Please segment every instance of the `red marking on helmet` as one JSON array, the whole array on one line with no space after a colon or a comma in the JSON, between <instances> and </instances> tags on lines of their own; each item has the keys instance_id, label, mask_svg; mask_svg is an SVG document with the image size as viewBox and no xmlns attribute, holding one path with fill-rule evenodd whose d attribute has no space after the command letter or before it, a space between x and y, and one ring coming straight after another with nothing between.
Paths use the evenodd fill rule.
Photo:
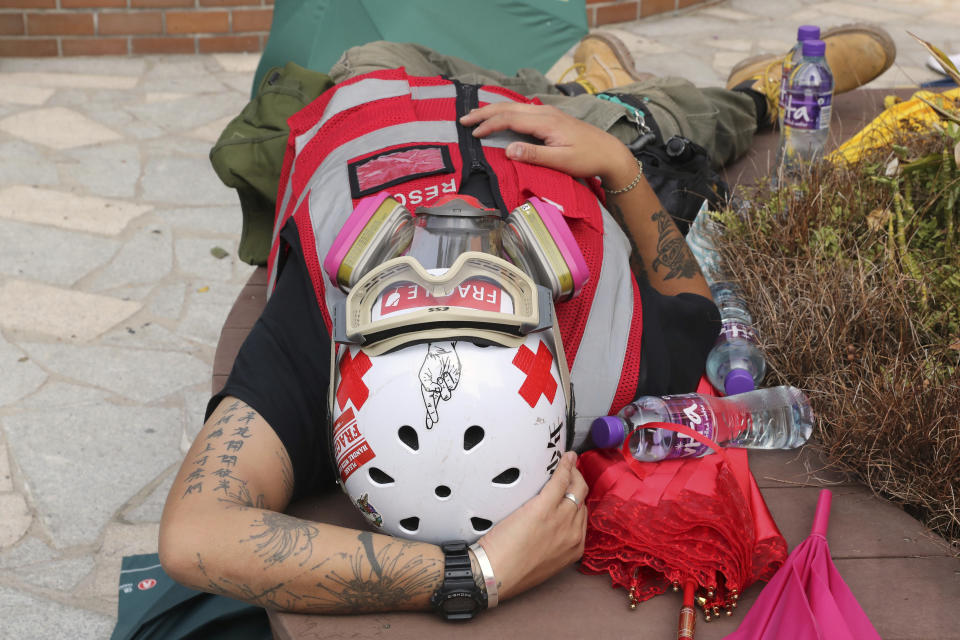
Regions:
<instances>
[{"instance_id":1,"label":"red marking on helmet","mask_svg":"<svg viewBox=\"0 0 960 640\"><path fill-rule=\"evenodd\" d=\"M148 590L156 586L157 582L155 579L150 578L144 579L139 582L137 586L140 591Z\"/></svg>"},{"instance_id":2,"label":"red marking on helmet","mask_svg":"<svg viewBox=\"0 0 960 640\"><path fill-rule=\"evenodd\" d=\"M551 404L554 399L558 385L550 370L554 358L548 348L541 339L536 355L525 345L521 345L512 362L518 368L528 375L518 392L531 407L535 406L539 399L540 395L544 395Z\"/></svg>"},{"instance_id":3,"label":"red marking on helmet","mask_svg":"<svg viewBox=\"0 0 960 640\"><path fill-rule=\"evenodd\" d=\"M356 358L352 357L348 349L341 359L339 365L340 382L336 394L336 399L342 411L348 399L352 402L357 409L361 409L369 395L369 390L361 378L373 367L370 358L362 351L358 351Z\"/></svg>"}]
</instances>

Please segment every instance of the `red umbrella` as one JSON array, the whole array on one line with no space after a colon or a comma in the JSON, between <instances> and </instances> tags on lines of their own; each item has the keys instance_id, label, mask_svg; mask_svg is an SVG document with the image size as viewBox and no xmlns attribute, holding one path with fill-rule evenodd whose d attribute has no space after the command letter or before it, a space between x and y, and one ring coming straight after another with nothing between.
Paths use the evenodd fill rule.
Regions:
<instances>
[{"instance_id":1,"label":"red umbrella","mask_svg":"<svg viewBox=\"0 0 960 640\"><path fill-rule=\"evenodd\" d=\"M793 550L787 561L763 590L735 633L727 636L728 640L880 640L879 635L833 564L826 538L832 495L830 490L825 489L820 492L811 535Z\"/></svg>"},{"instance_id":2,"label":"red umbrella","mask_svg":"<svg viewBox=\"0 0 960 640\"><path fill-rule=\"evenodd\" d=\"M757 580L770 578L786 558L787 545L772 519L747 464L746 451L737 449L719 450L716 445L682 426L663 423L655 425L678 430L714 448L720 455L646 463L637 462L626 452L608 449L588 451L580 456L579 467L591 489L586 502L589 509L587 539L580 569L586 573L609 573L614 585L626 588L631 607L672 587L684 587L687 593L697 586L697 602L703 607L707 620L724 610L730 615L742 590Z\"/></svg>"}]
</instances>

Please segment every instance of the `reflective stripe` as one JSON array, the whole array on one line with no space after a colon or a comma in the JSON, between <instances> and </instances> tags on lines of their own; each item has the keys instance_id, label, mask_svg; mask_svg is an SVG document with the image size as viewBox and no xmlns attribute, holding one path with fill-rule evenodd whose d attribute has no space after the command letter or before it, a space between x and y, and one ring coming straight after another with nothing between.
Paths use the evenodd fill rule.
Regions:
<instances>
[{"instance_id":1,"label":"reflective stripe","mask_svg":"<svg viewBox=\"0 0 960 640\"><path fill-rule=\"evenodd\" d=\"M478 101L481 102L491 103L510 102L517 102L510 98L499 93L492 92L481 88L478 92Z\"/></svg>"},{"instance_id":2,"label":"reflective stripe","mask_svg":"<svg viewBox=\"0 0 960 640\"><path fill-rule=\"evenodd\" d=\"M425 100L428 99L452 99L456 97L456 88L451 84L445 84L443 85L415 86L410 87L410 92L413 99Z\"/></svg>"},{"instance_id":3,"label":"reflective stripe","mask_svg":"<svg viewBox=\"0 0 960 640\"><path fill-rule=\"evenodd\" d=\"M626 237L610 214L601 207L604 230L603 257L597 286L571 373L576 399L577 419L573 444L576 449L584 442L593 418L606 415L618 390L633 318L633 298L632 275L629 264L630 246Z\"/></svg>"},{"instance_id":4,"label":"reflective stripe","mask_svg":"<svg viewBox=\"0 0 960 640\"><path fill-rule=\"evenodd\" d=\"M353 84L344 86L338 89L328 103L320 120L307 131L297 136L295 140L296 153L299 154L306 145L316 134L317 130L338 114L375 100L409 95L411 91L409 84L406 80L386 80L371 78L358 81Z\"/></svg>"}]
</instances>

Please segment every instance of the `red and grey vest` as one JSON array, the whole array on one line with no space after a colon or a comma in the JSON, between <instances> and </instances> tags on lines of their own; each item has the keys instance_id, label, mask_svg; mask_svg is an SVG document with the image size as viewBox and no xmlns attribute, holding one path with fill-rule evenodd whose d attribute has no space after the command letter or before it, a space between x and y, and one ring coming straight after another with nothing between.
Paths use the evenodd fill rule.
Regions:
<instances>
[{"instance_id":1,"label":"red and grey vest","mask_svg":"<svg viewBox=\"0 0 960 640\"><path fill-rule=\"evenodd\" d=\"M629 266L630 245L626 237L589 186L558 171L507 159L505 146L524 137L508 131L477 139L457 118L476 106L498 102L539 103L509 90L493 86L466 85L438 77L412 77L399 69L378 71L353 78L329 90L289 120L290 134L280 184L273 243L269 263L271 291L277 275L280 230L291 216L298 229L308 270L329 331L332 304L343 300L343 293L325 281L321 265L338 231L361 198L385 189L411 210L448 193L476 194L478 184L502 211L508 212L533 195L559 206L589 266L590 278L577 298L556 305L556 316L576 398L577 421L574 446L580 446L594 417L614 413L632 399L636 391L642 327L640 296Z\"/></svg>"}]
</instances>

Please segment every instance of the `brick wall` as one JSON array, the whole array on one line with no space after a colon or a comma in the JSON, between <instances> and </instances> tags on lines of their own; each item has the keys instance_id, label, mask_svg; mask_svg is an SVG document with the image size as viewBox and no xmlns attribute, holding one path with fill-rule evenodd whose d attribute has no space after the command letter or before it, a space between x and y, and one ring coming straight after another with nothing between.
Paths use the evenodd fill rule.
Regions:
<instances>
[{"instance_id":1,"label":"brick wall","mask_svg":"<svg viewBox=\"0 0 960 640\"><path fill-rule=\"evenodd\" d=\"M265 44L271 23L273 0L0 0L0 56L53 56L236 52L260 52Z\"/></svg>"},{"instance_id":2,"label":"brick wall","mask_svg":"<svg viewBox=\"0 0 960 640\"><path fill-rule=\"evenodd\" d=\"M273 0L0 0L0 57L155 54L178 53L258 52L263 49L270 29ZM719 1L715 0L586 0L588 22L591 27L641 18Z\"/></svg>"},{"instance_id":3,"label":"brick wall","mask_svg":"<svg viewBox=\"0 0 960 640\"><path fill-rule=\"evenodd\" d=\"M586 0L588 23L591 27L620 22L632 21L643 18L685 9L702 5L713 4L721 0Z\"/></svg>"}]
</instances>

